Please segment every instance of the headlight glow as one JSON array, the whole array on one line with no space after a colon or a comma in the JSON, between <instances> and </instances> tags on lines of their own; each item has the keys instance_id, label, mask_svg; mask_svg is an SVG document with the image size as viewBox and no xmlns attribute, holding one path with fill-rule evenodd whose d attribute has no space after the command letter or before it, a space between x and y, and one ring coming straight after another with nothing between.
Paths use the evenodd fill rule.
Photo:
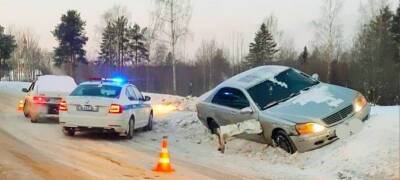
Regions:
<instances>
[{"instance_id":1,"label":"headlight glow","mask_svg":"<svg viewBox=\"0 0 400 180\"><path fill-rule=\"evenodd\" d=\"M355 112L359 112L367 103L367 101L366 99L363 95L359 94L356 98L353 103L354 109Z\"/></svg>"},{"instance_id":2,"label":"headlight glow","mask_svg":"<svg viewBox=\"0 0 400 180\"><path fill-rule=\"evenodd\" d=\"M324 131L326 128L323 126L319 124L315 123L305 123L303 124L297 124L296 127L297 132L301 135L317 133Z\"/></svg>"}]
</instances>

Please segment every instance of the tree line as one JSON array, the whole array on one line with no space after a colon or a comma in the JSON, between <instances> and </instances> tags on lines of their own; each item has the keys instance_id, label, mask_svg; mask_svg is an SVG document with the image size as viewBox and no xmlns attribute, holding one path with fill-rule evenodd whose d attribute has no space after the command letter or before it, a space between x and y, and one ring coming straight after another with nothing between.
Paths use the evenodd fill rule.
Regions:
<instances>
[{"instance_id":1,"label":"tree line","mask_svg":"<svg viewBox=\"0 0 400 180\"><path fill-rule=\"evenodd\" d=\"M129 13L124 7L116 6L105 12L102 17L102 25L98 28L101 40L97 59L87 59L84 47L88 39L85 32L86 23L81 17L79 12L71 9L61 16L59 23L52 32L53 36L57 39L58 44L51 53L46 53L37 46L36 39L28 46L24 39L16 41L14 35L4 33L4 28L0 28L0 75L4 76L9 72L19 72L18 61L29 62L35 65L34 69L42 73L52 73L48 62L51 58L54 65L64 70L67 74L77 78L83 76L110 76L114 73L123 74L131 79L135 79L139 87L147 91L185 95L200 95L231 76L256 66L272 64L284 65L297 68L309 74L317 73L322 81L352 88L362 92L371 102L386 105L400 103L400 3L394 12L383 1L378 8L375 3L366 3L361 6L369 6L370 11L365 11L360 17L360 25L351 43L345 43L340 20L340 14L343 4L342 0L323 0L319 18L314 20L312 24L315 34L313 44L305 47L298 53L293 46L293 39L285 34L278 26L278 18L272 14L260 22L259 28L255 31L254 38L248 45L244 44L243 37L240 33L232 35L232 46L226 46L226 42L220 42L215 39L204 39L190 61L185 54L185 43L190 40L190 24L192 7L189 0L156 0L151 15L151 20L147 27L137 24L130 18ZM29 53L23 50L30 47ZM13 53L15 58L11 61ZM30 76L26 79L35 78Z\"/></svg>"}]
</instances>

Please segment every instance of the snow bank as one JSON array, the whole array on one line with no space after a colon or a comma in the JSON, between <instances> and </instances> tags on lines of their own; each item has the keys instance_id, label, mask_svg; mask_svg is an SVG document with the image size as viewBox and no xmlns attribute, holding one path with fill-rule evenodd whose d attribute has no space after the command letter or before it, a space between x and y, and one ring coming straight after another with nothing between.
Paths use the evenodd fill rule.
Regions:
<instances>
[{"instance_id":1,"label":"snow bank","mask_svg":"<svg viewBox=\"0 0 400 180\"><path fill-rule=\"evenodd\" d=\"M10 93L21 93L23 88L30 88L28 87L32 84L29 82L24 82L8 81L0 81L0 91L6 91Z\"/></svg>"},{"instance_id":2,"label":"snow bank","mask_svg":"<svg viewBox=\"0 0 400 180\"><path fill-rule=\"evenodd\" d=\"M267 145L241 139L233 138L228 141L226 153L222 155L217 150L217 140L200 122L197 118L195 111L196 98L187 98L175 96L156 94L148 94L153 98L152 103L172 102L180 107L157 121L154 131L141 137L150 140L158 139L163 135L168 135L174 144L173 151L190 154L196 154L196 156L188 156L189 160L208 165L213 165L230 168L236 171L258 177L269 177L291 179L298 179L299 177L325 179L396 179L400 178L399 173L400 168L399 163L400 159L399 154L400 141L399 136L400 106L384 107L377 106L373 107L369 120L365 122L363 129L357 134L345 139L340 139L327 146L309 152L290 155L277 148L271 147Z\"/></svg>"},{"instance_id":3,"label":"snow bank","mask_svg":"<svg viewBox=\"0 0 400 180\"><path fill-rule=\"evenodd\" d=\"M190 97L192 96L185 97L170 95L163 94L149 93L143 93L143 94L151 97L150 103L153 105L171 105L175 107L174 111L175 110L184 111L196 111L196 106L197 98L195 97Z\"/></svg>"}]
</instances>

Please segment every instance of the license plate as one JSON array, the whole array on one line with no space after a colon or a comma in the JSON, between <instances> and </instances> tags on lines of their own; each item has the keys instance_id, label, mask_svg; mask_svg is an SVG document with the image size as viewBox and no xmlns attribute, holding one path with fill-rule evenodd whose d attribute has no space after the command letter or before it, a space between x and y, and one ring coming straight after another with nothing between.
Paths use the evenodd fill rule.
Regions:
<instances>
[{"instance_id":1,"label":"license plate","mask_svg":"<svg viewBox=\"0 0 400 180\"><path fill-rule=\"evenodd\" d=\"M350 136L354 134L359 132L362 128L363 123L359 119L353 118L338 125L335 130L336 136L339 138L345 138Z\"/></svg>"},{"instance_id":2,"label":"license plate","mask_svg":"<svg viewBox=\"0 0 400 180\"><path fill-rule=\"evenodd\" d=\"M77 110L80 111L97 111L97 108L94 107L90 105L86 105L82 106L77 106Z\"/></svg>"}]
</instances>

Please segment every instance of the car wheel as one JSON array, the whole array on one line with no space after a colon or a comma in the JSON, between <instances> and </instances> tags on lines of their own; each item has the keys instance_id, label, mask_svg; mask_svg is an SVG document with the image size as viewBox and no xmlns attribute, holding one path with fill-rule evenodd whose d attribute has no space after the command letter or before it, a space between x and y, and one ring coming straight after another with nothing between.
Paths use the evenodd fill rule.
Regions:
<instances>
[{"instance_id":1,"label":"car wheel","mask_svg":"<svg viewBox=\"0 0 400 180\"><path fill-rule=\"evenodd\" d=\"M220 127L217 122L216 122L212 119L208 119L207 121L208 127L212 134L217 134L218 136L218 131L217 131Z\"/></svg>"},{"instance_id":2,"label":"car wheel","mask_svg":"<svg viewBox=\"0 0 400 180\"><path fill-rule=\"evenodd\" d=\"M30 119L31 123L37 123L38 121L38 117L36 116L31 116Z\"/></svg>"},{"instance_id":3,"label":"car wheel","mask_svg":"<svg viewBox=\"0 0 400 180\"><path fill-rule=\"evenodd\" d=\"M131 139L133 138L134 130L134 118L131 118L129 121L128 127L127 138L127 139Z\"/></svg>"},{"instance_id":4,"label":"car wheel","mask_svg":"<svg viewBox=\"0 0 400 180\"><path fill-rule=\"evenodd\" d=\"M275 144L280 148L291 154L295 153L297 150L295 146L289 137L286 133L286 132L282 130L278 130L274 135L274 137L273 139Z\"/></svg>"},{"instance_id":5,"label":"car wheel","mask_svg":"<svg viewBox=\"0 0 400 180\"><path fill-rule=\"evenodd\" d=\"M64 135L65 134L69 136L74 136L76 131L75 132L75 128L63 128Z\"/></svg>"},{"instance_id":6,"label":"car wheel","mask_svg":"<svg viewBox=\"0 0 400 180\"><path fill-rule=\"evenodd\" d=\"M25 100L23 111L25 117L28 118L30 117L30 114L29 114L26 101Z\"/></svg>"},{"instance_id":7,"label":"car wheel","mask_svg":"<svg viewBox=\"0 0 400 180\"><path fill-rule=\"evenodd\" d=\"M147 125L144 130L147 131L151 131L153 127L153 114L152 112L149 116L148 124Z\"/></svg>"}]
</instances>

